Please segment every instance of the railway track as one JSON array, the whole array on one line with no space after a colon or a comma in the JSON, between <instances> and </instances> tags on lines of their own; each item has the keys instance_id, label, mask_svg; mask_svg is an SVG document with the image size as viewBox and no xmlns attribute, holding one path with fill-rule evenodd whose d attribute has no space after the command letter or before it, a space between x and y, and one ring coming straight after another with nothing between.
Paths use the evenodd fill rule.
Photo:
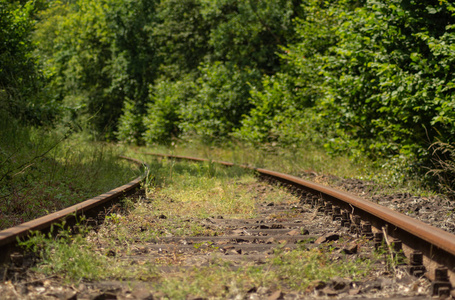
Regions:
<instances>
[{"instance_id":1,"label":"railway track","mask_svg":"<svg viewBox=\"0 0 455 300\"><path fill-rule=\"evenodd\" d=\"M300 201L289 203L259 203L257 209L258 219L227 219L215 217L191 221L218 234L194 237L184 236L163 236L144 244L135 245L136 252L121 257L133 265L152 260L156 262L175 262L163 267L160 272L177 272L182 268L201 267L215 263L225 265L232 269L261 265L274 253L303 247L312 248L326 244L339 249L339 253L360 255L356 252L361 248L364 255L374 252L374 248L383 247L386 254L399 259L400 268L418 277L424 275L432 281L428 296L450 297L452 290L452 285L455 281L455 236L393 211L349 194L326 187L288 175L248 166L241 166L255 171L265 180L274 184L279 184L289 189ZM122 187L61 212L0 232L0 249L3 257L8 258L14 246L15 237L24 237L29 230L46 229L51 223L75 212L96 214L98 204L103 207L127 191L137 188L144 176ZM356 287L341 280L319 286L314 290L327 296L345 293L355 295ZM286 294L282 291L253 287L249 290L250 296L283 298ZM159 157L172 159L198 161L203 163L206 159L158 154L150 154ZM227 162L212 162L228 166L234 165ZM406 261L409 265L401 265Z\"/></svg>"},{"instance_id":2,"label":"railway track","mask_svg":"<svg viewBox=\"0 0 455 300\"><path fill-rule=\"evenodd\" d=\"M423 274L432 281L431 296L438 296L450 295L455 279L455 235L431 226L407 216L350 194L327 187L286 174L249 166L242 167L254 170L262 177L286 186L293 192L306 199L305 202L325 210L327 214L335 215L334 219L339 217L343 226L352 227L377 243L385 242L395 247L397 251L402 251L408 259L410 273ZM206 159L173 155L151 154L160 157L197 161L210 161ZM233 166L231 162L215 161L213 162L227 166Z\"/></svg>"}]
</instances>

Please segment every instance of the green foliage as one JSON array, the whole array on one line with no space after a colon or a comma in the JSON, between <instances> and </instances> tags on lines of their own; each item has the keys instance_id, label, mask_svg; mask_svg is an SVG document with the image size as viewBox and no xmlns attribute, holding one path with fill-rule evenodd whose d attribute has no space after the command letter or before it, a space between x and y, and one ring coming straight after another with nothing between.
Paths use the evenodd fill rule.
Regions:
<instances>
[{"instance_id":1,"label":"green foliage","mask_svg":"<svg viewBox=\"0 0 455 300\"><path fill-rule=\"evenodd\" d=\"M231 63L215 62L217 63L203 65L200 69L201 74L196 83L196 95L187 102L182 109L182 120L181 127L185 134L190 135L195 134L204 140L208 141L226 138L234 129L239 127L242 115L248 112L250 108L248 97L251 86L255 84L260 79L260 75L258 71L253 69L247 68L242 69Z\"/></svg>"},{"instance_id":2,"label":"green foliage","mask_svg":"<svg viewBox=\"0 0 455 300\"><path fill-rule=\"evenodd\" d=\"M302 6L301 19L295 20L295 29L298 42L288 45L280 56L286 61L282 66L282 71L271 77L263 76L262 89L258 87L253 88L251 92L251 103L254 107L242 122L243 126L234 136L254 143L277 142L284 146L296 143L304 143L309 141L321 143L328 131L324 122L326 118L325 112L318 102L324 97L326 90L323 78L318 74L324 66L323 56L336 41L333 31L338 25L337 12L338 6L327 7L327 4L320 1L309 1Z\"/></svg>"},{"instance_id":3,"label":"green foliage","mask_svg":"<svg viewBox=\"0 0 455 300\"><path fill-rule=\"evenodd\" d=\"M449 144L438 141L431 145L433 167L429 171L437 180L437 184L439 188L453 199L455 199L455 147L453 144Z\"/></svg>"},{"instance_id":4,"label":"green foliage","mask_svg":"<svg viewBox=\"0 0 455 300\"><path fill-rule=\"evenodd\" d=\"M445 1L435 4L430 1L409 2L403 1L366 1L362 3L348 0L340 0L332 2L308 1L302 6L302 12L295 22L298 40L288 45L282 57L286 62L279 77L264 80L264 91L252 90L252 102L255 107L245 119L239 136L254 141L280 140L286 141L296 130L289 132L287 127L280 127L287 122L302 123L300 140L316 139L307 136L306 132L318 133L316 140L326 143L327 148L333 152L349 151L353 154L366 153L374 157L406 155L424 158L428 156L427 147L438 138L452 142L455 125L452 70L453 66L453 5Z\"/></svg>"},{"instance_id":5,"label":"green foliage","mask_svg":"<svg viewBox=\"0 0 455 300\"><path fill-rule=\"evenodd\" d=\"M262 73L272 74L280 70L280 63L276 54L279 50L279 46L285 45L295 36L291 21L295 14L298 7L298 3L290 0L282 0L262 1L256 0L236 1L220 0L216 1L208 0L200 0L203 4L203 16L211 25L209 45L214 49L208 56L211 61L230 61L242 68L247 67L258 69Z\"/></svg>"},{"instance_id":6,"label":"green foliage","mask_svg":"<svg viewBox=\"0 0 455 300\"><path fill-rule=\"evenodd\" d=\"M50 104L47 108L40 94L40 88L42 80L41 74L37 67L36 60L33 54L36 45L32 42L31 35L35 25L34 15L36 8L41 3L38 1L21 1L24 2L0 0L0 110L16 118L37 124L45 122L51 118L54 110Z\"/></svg>"},{"instance_id":7,"label":"green foliage","mask_svg":"<svg viewBox=\"0 0 455 300\"><path fill-rule=\"evenodd\" d=\"M150 40L147 26L153 23L155 1L151 0L134 1L130 0L100 0L95 1L79 0L72 2L53 2L48 9L40 15L43 21L39 23L36 38L40 43L39 53L49 81L48 89L52 91L56 100L61 101L68 110L67 121L75 122L84 128L89 120L94 131L98 136L104 132L107 138L111 138L121 112L123 102L126 98L133 99L139 110L145 110L145 103L148 96L148 85L152 80L157 66L154 60L154 45Z\"/></svg>"},{"instance_id":8,"label":"green foliage","mask_svg":"<svg viewBox=\"0 0 455 300\"><path fill-rule=\"evenodd\" d=\"M434 128L431 120L437 113L438 102L437 89L443 83L428 64L432 59L427 46L417 36L419 32L432 32L438 25L434 18L423 11L431 7L419 3L408 7L400 1L367 2L365 6L346 13L342 24L337 29L335 33L339 40L326 56L327 62L323 75L329 87L328 94L323 101L332 107L337 120L337 127L354 139L359 139L372 152L380 155L389 154L397 154L404 151L421 152L427 147L428 143L440 130ZM445 12L441 11L438 20L446 20ZM416 18L420 14L429 18L423 22L422 17Z\"/></svg>"},{"instance_id":9,"label":"green foliage","mask_svg":"<svg viewBox=\"0 0 455 300\"><path fill-rule=\"evenodd\" d=\"M303 90L296 86L295 78L287 74L280 73L275 76L269 77L263 76L262 89L254 86L250 92L250 102L254 107L243 119L241 128L234 133L235 137L257 144L280 143L281 146L301 143L312 139L316 132L307 121L313 117L308 113L312 103L307 98L302 95Z\"/></svg>"},{"instance_id":10,"label":"green foliage","mask_svg":"<svg viewBox=\"0 0 455 300\"><path fill-rule=\"evenodd\" d=\"M295 37L291 21L298 5L290 0L259 1L255 0L235 2L223 1L187 0L183 1L169 0L97 0L53 1L46 10L39 15L40 21L35 36L40 45L38 53L48 80L47 91L52 91L52 100L63 103L66 112L63 122L76 124L72 127L87 128L100 138L111 139L116 130L116 137L127 142L141 143L141 135L146 134L149 141L165 140L182 132L201 132L202 128L217 127L212 130L205 130L204 138L225 136L239 125L241 115L249 113L246 82L264 73L272 74L281 68L278 53L280 45L284 45ZM186 81L186 76L194 76L200 88L199 98L208 103L214 99L214 92L223 95L218 101L228 100L221 111L218 104L199 106L194 113L195 103L173 99L171 112L165 98L159 99L162 81L172 84L181 80ZM206 77L219 68L220 60L227 75L213 74L223 82L215 83L215 79ZM207 124L192 126L191 122L199 123L208 118L217 125ZM237 96L227 96L223 89L233 87ZM177 130L175 124L181 118L184 122ZM236 68L245 74L232 76ZM229 115L225 118L216 119L227 111ZM235 82L231 84L226 76L231 76ZM164 124L158 125L157 120L164 120ZM150 116L155 111L160 115ZM144 117L146 125L140 122Z\"/></svg>"},{"instance_id":11,"label":"green foliage","mask_svg":"<svg viewBox=\"0 0 455 300\"><path fill-rule=\"evenodd\" d=\"M447 130L452 130L454 124L448 120L443 124L438 124L440 108L453 102L451 94L443 91L443 87L453 81L450 72L441 72L439 63L429 45L422 38L422 34L438 40L450 22L451 16L444 5L438 4L436 10L433 4L422 2L412 4L400 1L367 1L363 7L345 11L341 24L335 31L338 41L326 54L322 74L328 93L321 101L336 121L336 128L348 136L350 140L359 140L362 148L373 154L380 155L415 153L419 155L427 155L425 150L438 134L450 138Z\"/></svg>"},{"instance_id":12,"label":"green foliage","mask_svg":"<svg viewBox=\"0 0 455 300\"><path fill-rule=\"evenodd\" d=\"M64 113L62 122L90 130L98 137L108 140L114 138L130 143L168 143L176 139L197 137L209 142L232 137L257 144L277 143L284 146L311 142L324 145L330 153L347 153L357 157L366 154L373 158L391 157L417 159L429 164L432 155L427 148L436 141L452 144L455 136L454 59L455 55L454 6L450 1L356 0L319 1L311 0L232 1L228 0L120 0L24 1L11 3L1 0L1 38L5 41L0 47L0 110L29 119L42 120L62 105ZM46 81L45 89L39 88L40 73L36 71L35 57L39 58ZM30 38L35 22L34 40L39 46L35 56L31 55L35 45Z\"/></svg>"},{"instance_id":13,"label":"green foliage","mask_svg":"<svg viewBox=\"0 0 455 300\"><path fill-rule=\"evenodd\" d=\"M125 100L123 110L118 122L118 131L116 132L116 136L118 139L127 143L136 144L142 144L142 138L141 134L143 130L142 129L142 120L137 117L138 109L136 105L131 101Z\"/></svg>"},{"instance_id":14,"label":"green foliage","mask_svg":"<svg viewBox=\"0 0 455 300\"><path fill-rule=\"evenodd\" d=\"M168 144L174 139L179 137L181 133L181 126L182 118L181 107L185 106L187 102L194 98L196 92L196 88L192 76L188 76L182 80L176 81L163 80L154 85L151 91L151 101L148 107L147 113L144 117L143 121L146 128L147 128L144 134L144 138L147 144L160 143Z\"/></svg>"},{"instance_id":15,"label":"green foliage","mask_svg":"<svg viewBox=\"0 0 455 300\"><path fill-rule=\"evenodd\" d=\"M158 55L161 63L160 68L160 73L170 79L177 79L182 78L185 74L195 72L207 53L211 52L211 48L208 44L210 29L210 24L204 17L202 13L200 0L162 0L157 7L157 19L159 20L151 33L158 46Z\"/></svg>"}]
</instances>

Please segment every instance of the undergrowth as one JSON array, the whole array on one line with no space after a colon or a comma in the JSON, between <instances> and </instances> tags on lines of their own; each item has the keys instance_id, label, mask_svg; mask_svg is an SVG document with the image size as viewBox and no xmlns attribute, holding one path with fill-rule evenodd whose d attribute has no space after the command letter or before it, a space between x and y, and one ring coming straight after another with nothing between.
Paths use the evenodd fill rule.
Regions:
<instances>
[{"instance_id":1,"label":"undergrowth","mask_svg":"<svg viewBox=\"0 0 455 300\"><path fill-rule=\"evenodd\" d=\"M429 148L433 151L433 168L430 169L428 173L433 175L437 180L437 184L441 190L454 200L455 198L455 145L453 144L444 143L439 141L435 143Z\"/></svg>"},{"instance_id":2,"label":"undergrowth","mask_svg":"<svg viewBox=\"0 0 455 300\"><path fill-rule=\"evenodd\" d=\"M13 226L74 204L108 191L113 188L126 183L140 174L138 168L130 163L119 159L120 149L110 145L85 141L75 136L66 136L55 132L49 133L43 128L38 129L29 127L23 127L13 121L4 119L0 121L2 129L0 133L0 230Z\"/></svg>"}]
</instances>

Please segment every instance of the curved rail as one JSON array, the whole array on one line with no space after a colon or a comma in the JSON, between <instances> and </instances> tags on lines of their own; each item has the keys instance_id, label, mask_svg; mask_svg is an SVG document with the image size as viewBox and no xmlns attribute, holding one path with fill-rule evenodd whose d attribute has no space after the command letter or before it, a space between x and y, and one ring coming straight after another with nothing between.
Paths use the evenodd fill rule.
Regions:
<instances>
[{"instance_id":1,"label":"curved rail","mask_svg":"<svg viewBox=\"0 0 455 300\"><path fill-rule=\"evenodd\" d=\"M317 195L326 201L329 201L335 205L350 212L351 215L358 215L365 221L369 221L376 230L381 232L385 231L389 236L402 241L405 254L409 257L411 251L417 250L422 252L424 257L424 264L427 270L427 277L434 281L437 276L433 274L437 268L442 265L448 268L450 283L455 284L455 235L442 230L377 204L358 197L348 193L331 188L293 176L269 170L242 165L238 165L241 167L254 170L261 175L292 186L298 189ZM146 153L154 156L203 162L212 160L199 158L173 155L150 153ZM233 163L218 161L211 161L227 166L233 166Z\"/></svg>"},{"instance_id":2,"label":"curved rail","mask_svg":"<svg viewBox=\"0 0 455 300\"><path fill-rule=\"evenodd\" d=\"M135 191L146 177L146 171L145 173L128 183L95 197L61 210L39 218L32 220L10 228L0 231L0 262L7 260L10 253L16 246L17 239L27 236L32 231L45 231L50 229L51 225L76 216L86 215L93 211L97 214L100 209L109 205L114 201L123 196L130 194ZM120 156L120 158L128 160L143 166L148 170L148 166L144 163L136 159Z\"/></svg>"}]
</instances>

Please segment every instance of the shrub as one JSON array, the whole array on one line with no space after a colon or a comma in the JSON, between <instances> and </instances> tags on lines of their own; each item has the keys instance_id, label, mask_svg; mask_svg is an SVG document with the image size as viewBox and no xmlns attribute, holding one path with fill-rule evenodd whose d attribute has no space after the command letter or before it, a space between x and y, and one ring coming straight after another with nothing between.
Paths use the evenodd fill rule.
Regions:
<instances>
[{"instance_id":1,"label":"shrub","mask_svg":"<svg viewBox=\"0 0 455 300\"><path fill-rule=\"evenodd\" d=\"M144 135L144 139L147 144L160 143L168 144L174 139L179 137L181 133L181 124L182 120L181 111L188 101L194 97L196 91L192 76L188 76L182 80L176 81L161 80L151 88L151 92L150 97L151 101L148 105L147 113L144 117L143 122L146 129Z\"/></svg>"},{"instance_id":2,"label":"shrub","mask_svg":"<svg viewBox=\"0 0 455 300\"><path fill-rule=\"evenodd\" d=\"M188 101L182 108L182 117L183 121L181 125L183 133L188 135L195 134L206 141L213 141L226 138L234 129L239 127L242 116L249 113L251 106L248 100L249 92L252 86L258 83L260 78L260 74L257 70L246 68L242 69L231 63L217 62L213 64L206 64L200 67L201 76L197 79L195 96Z\"/></svg>"}]
</instances>

